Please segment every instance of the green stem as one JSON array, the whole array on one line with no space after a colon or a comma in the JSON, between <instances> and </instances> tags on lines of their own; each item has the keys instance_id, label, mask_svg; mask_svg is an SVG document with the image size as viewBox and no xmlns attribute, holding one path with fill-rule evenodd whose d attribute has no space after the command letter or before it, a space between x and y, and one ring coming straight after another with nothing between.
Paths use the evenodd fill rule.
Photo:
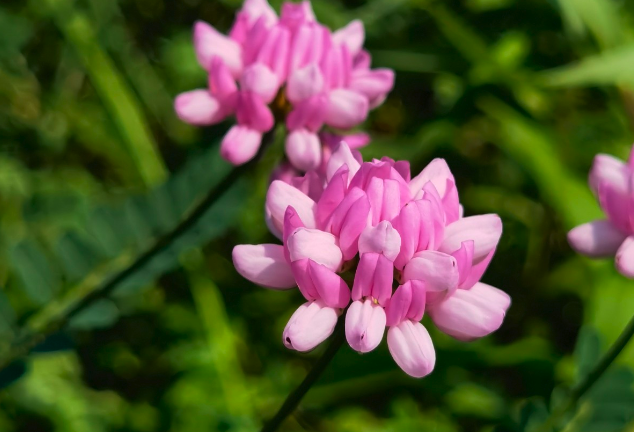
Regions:
<instances>
[{"instance_id":1,"label":"green stem","mask_svg":"<svg viewBox=\"0 0 634 432\"><path fill-rule=\"evenodd\" d=\"M313 366L309 373L297 388L293 392L289 394L285 401L276 414L271 420L267 422L261 430L261 432L275 432L282 423L297 407L302 399L312 386L316 382L345 341L344 324L344 320L340 319L335 329L333 338L326 350Z\"/></svg>"},{"instance_id":2,"label":"green stem","mask_svg":"<svg viewBox=\"0 0 634 432\"><path fill-rule=\"evenodd\" d=\"M608 351L601 359L597 365L572 389L566 401L556 408L540 427L532 432L551 432L553 427L557 425L561 419L568 411L576 406L578 402L593 386L607 370L623 350L634 335L634 316Z\"/></svg>"},{"instance_id":3,"label":"green stem","mask_svg":"<svg viewBox=\"0 0 634 432\"><path fill-rule=\"evenodd\" d=\"M259 153L251 162L235 168L221 181L211 189L198 205L172 230L157 240L155 244L134 260L130 265L107 280L62 313L45 324L39 329L27 333L16 340L6 354L0 358L0 372L15 361L27 356L33 349L51 335L65 328L72 318L91 305L96 301L108 296L119 286L143 268L185 234L202 218L218 199L244 174L252 171L266 149L274 141L274 129L264 135Z\"/></svg>"}]
</instances>

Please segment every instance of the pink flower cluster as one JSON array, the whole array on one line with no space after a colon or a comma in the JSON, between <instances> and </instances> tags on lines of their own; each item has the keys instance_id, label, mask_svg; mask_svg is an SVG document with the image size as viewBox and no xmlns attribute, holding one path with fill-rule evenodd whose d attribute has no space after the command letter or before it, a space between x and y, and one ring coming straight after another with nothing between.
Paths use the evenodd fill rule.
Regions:
<instances>
[{"instance_id":1,"label":"pink flower cluster","mask_svg":"<svg viewBox=\"0 0 634 432\"><path fill-rule=\"evenodd\" d=\"M238 245L233 250L234 265L242 276L260 285L275 289L287 289L297 286L307 301L293 314L284 331L283 340L286 347L300 351L311 350L331 334L339 317L346 307L345 329L348 345L360 352L368 352L379 346L387 326L387 343L394 360L409 376L422 377L432 372L435 362L435 351L429 334L420 321L426 311L440 330L460 340L468 341L482 337L499 328L510 304L508 295L496 288L479 282L493 256L502 232L502 222L496 214L463 217L454 178L444 160L435 159L417 177L411 178L409 163L386 158L362 164L344 142L329 158L323 178L311 172L292 185L280 180L272 181L268 191L266 205L266 219L271 230L284 244ZM344 279L347 274L353 280L351 289Z\"/></svg>"},{"instance_id":2,"label":"pink flower cluster","mask_svg":"<svg viewBox=\"0 0 634 432\"><path fill-rule=\"evenodd\" d=\"M596 155L589 177L589 184L607 218L580 225L569 232L568 237L569 243L577 252L592 257L602 257L615 256L616 267L618 271L626 277L634 279L634 147L627 163L609 155L602 154Z\"/></svg>"},{"instance_id":3,"label":"pink flower cluster","mask_svg":"<svg viewBox=\"0 0 634 432\"><path fill-rule=\"evenodd\" d=\"M389 69L370 69L371 57L362 48L364 40L364 29L361 21L354 21L334 33L316 21L309 1L284 3L279 19L266 0L246 0L228 35L224 35L202 21L196 23L194 29L194 44L199 63L209 72L208 88L179 94L175 102L175 110L183 121L197 125L216 124L234 113L238 122L224 137L221 146L221 154L228 161L237 165L245 163L254 157L260 146L263 134L273 128L276 120L285 122L289 132L286 139L286 154L293 166L305 172L318 167L322 161L322 148L318 133L324 125L339 129L349 129L364 121L370 109L382 103L393 84L395 74Z\"/></svg>"}]
</instances>

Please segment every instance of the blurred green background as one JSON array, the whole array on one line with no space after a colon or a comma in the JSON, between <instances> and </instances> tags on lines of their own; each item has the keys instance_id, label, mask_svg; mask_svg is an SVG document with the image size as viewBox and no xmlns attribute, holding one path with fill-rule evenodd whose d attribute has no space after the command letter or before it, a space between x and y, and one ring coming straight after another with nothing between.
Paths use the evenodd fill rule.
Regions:
<instances>
[{"instance_id":1,"label":"blurred green background","mask_svg":"<svg viewBox=\"0 0 634 432\"><path fill-rule=\"evenodd\" d=\"M455 174L467 214L495 212L503 216L505 233L485 281L508 292L514 301L502 329L490 337L471 344L458 343L430 328L438 356L435 372L421 381L408 377L394 364L385 345L363 357L344 347L282 430L335 431L531 431L617 336L634 311L634 284L615 273L611 262L591 262L572 253L565 240L567 229L601 215L585 181L594 154L604 151L625 158L634 139L634 2L625 0L313 0L317 19L336 29L357 17L364 20L374 65L396 69L395 89L364 125L375 141L363 151L365 159L384 156L410 160L415 173L434 157L445 157ZM180 92L205 86L206 76L195 60L191 40L191 25L199 18L226 32L241 1L237 0L3 0L0 9L0 360L24 329L42 329L66 307L92 291L108 275L123 268L177 222L230 169L218 156L218 143L230 123L202 129L185 125L174 116L171 100ZM286 350L280 340L287 318L303 300L297 291L271 292L244 281L234 270L229 257L234 244L275 242L265 227L262 211L268 176L283 152L279 141L256 168L234 185L194 228L106 299L97 302L73 319L68 330L54 335L27 358L0 373L0 432L162 431L254 431L273 414L324 349L304 355ZM634 348L630 348L568 418L565 430L591 432L634 431Z\"/></svg>"}]
</instances>

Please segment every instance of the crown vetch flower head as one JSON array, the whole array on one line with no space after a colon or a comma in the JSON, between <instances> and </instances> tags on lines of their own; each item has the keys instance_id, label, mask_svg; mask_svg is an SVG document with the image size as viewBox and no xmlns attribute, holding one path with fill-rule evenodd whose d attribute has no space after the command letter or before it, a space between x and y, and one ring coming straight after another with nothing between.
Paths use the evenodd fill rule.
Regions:
<instances>
[{"instance_id":1,"label":"crown vetch flower head","mask_svg":"<svg viewBox=\"0 0 634 432\"><path fill-rule=\"evenodd\" d=\"M345 312L346 339L351 347L360 352L369 352L379 345L387 328L387 343L394 360L409 376L420 377L430 374L435 364L435 353L429 333L420 322L426 311L440 330L460 340L472 340L485 336L499 328L510 304L509 296L498 289L479 282L493 256L502 232L502 224L497 214L463 217L454 178L445 162L440 159L433 160L418 176L411 178L408 162L396 162L388 158L360 163L347 145L343 143L332 153L322 177L310 172L305 178L313 177L322 186L305 189L306 182L293 186L293 181L274 180L269 187L266 202L266 216L271 231L282 240L283 245L239 245L233 251L234 264L239 273L251 281L273 289L289 288L292 278L307 301L292 317L284 332L284 342L287 347L302 351L312 349L332 333L338 316ZM353 272L352 290L342 277L345 272Z\"/></svg>"},{"instance_id":2,"label":"crown vetch flower head","mask_svg":"<svg viewBox=\"0 0 634 432\"><path fill-rule=\"evenodd\" d=\"M190 91L177 96L175 103L176 114L184 121L199 126L215 124L234 114L238 123L227 134L221 145L221 155L230 162L239 166L255 156L259 148L263 134L273 128L276 118L285 123L288 130L285 149L289 160L297 169L308 171L320 167L330 153L329 145L320 141L319 133L326 126L348 130L364 121L370 109L380 105L393 86L394 74L390 69L370 69L370 55L362 49L365 36L363 25L358 19L334 33L317 21L309 1L298 3L287 2L283 4L279 18L266 0L245 0L227 37L200 20L194 26L194 45L198 61L209 74L208 89ZM358 139L351 139L351 145L362 146Z\"/></svg>"},{"instance_id":3,"label":"crown vetch flower head","mask_svg":"<svg viewBox=\"0 0 634 432\"><path fill-rule=\"evenodd\" d=\"M568 239L571 246L579 253L596 258L615 256L616 269L626 277L634 279L634 147L628 161L624 162L610 155L599 154L595 157L593 165L589 175L589 184L607 218L580 225L568 233Z\"/></svg>"}]
</instances>

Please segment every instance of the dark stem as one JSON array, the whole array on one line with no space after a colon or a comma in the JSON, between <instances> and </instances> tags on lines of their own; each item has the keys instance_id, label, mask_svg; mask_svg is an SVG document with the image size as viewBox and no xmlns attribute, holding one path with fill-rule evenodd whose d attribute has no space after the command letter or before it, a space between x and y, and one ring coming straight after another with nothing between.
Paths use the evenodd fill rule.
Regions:
<instances>
[{"instance_id":1,"label":"dark stem","mask_svg":"<svg viewBox=\"0 0 634 432\"><path fill-rule=\"evenodd\" d=\"M569 396L566 401L553 411L551 415L546 420L535 432L550 432L552 429L569 410L575 407L580 399L585 395L607 370L623 350L634 335L634 316L608 351L601 359L597 365L572 389Z\"/></svg>"},{"instance_id":2,"label":"dark stem","mask_svg":"<svg viewBox=\"0 0 634 432\"><path fill-rule=\"evenodd\" d=\"M108 296L119 286L170 246L197 223L223 194L243 175L253 169L267 148L274 141L274 129L263 136L261 147L256 157L248 163L235 168L222 180L216 186L212 188L202 200L176 227L156 241L153 246L137 257L133 263L104 282L76 303L72 305L56 319L47 324L40 330L29 332L19 337L13 343L7 354L0 359L0 371L16 361L28 355L32 349L41 343L49 336L63 329L71 319L96 301Z\"/></svg>"},{"instance_id":3,"label":"dark stem","mask_svg":"<svg viewBox=\"0 0 634 432\"><path fill-rule=\"evenodd\" d=\"M316 382L345 341L344 324L344 320L340 319L335 329L333 338L326 350L313 366L312 368L300 385L292 392L288 396L274 417L264 425L260 432L275 432L282 423L297 407L302 399L312 386Z\"/></svg>"}]
</instances>

